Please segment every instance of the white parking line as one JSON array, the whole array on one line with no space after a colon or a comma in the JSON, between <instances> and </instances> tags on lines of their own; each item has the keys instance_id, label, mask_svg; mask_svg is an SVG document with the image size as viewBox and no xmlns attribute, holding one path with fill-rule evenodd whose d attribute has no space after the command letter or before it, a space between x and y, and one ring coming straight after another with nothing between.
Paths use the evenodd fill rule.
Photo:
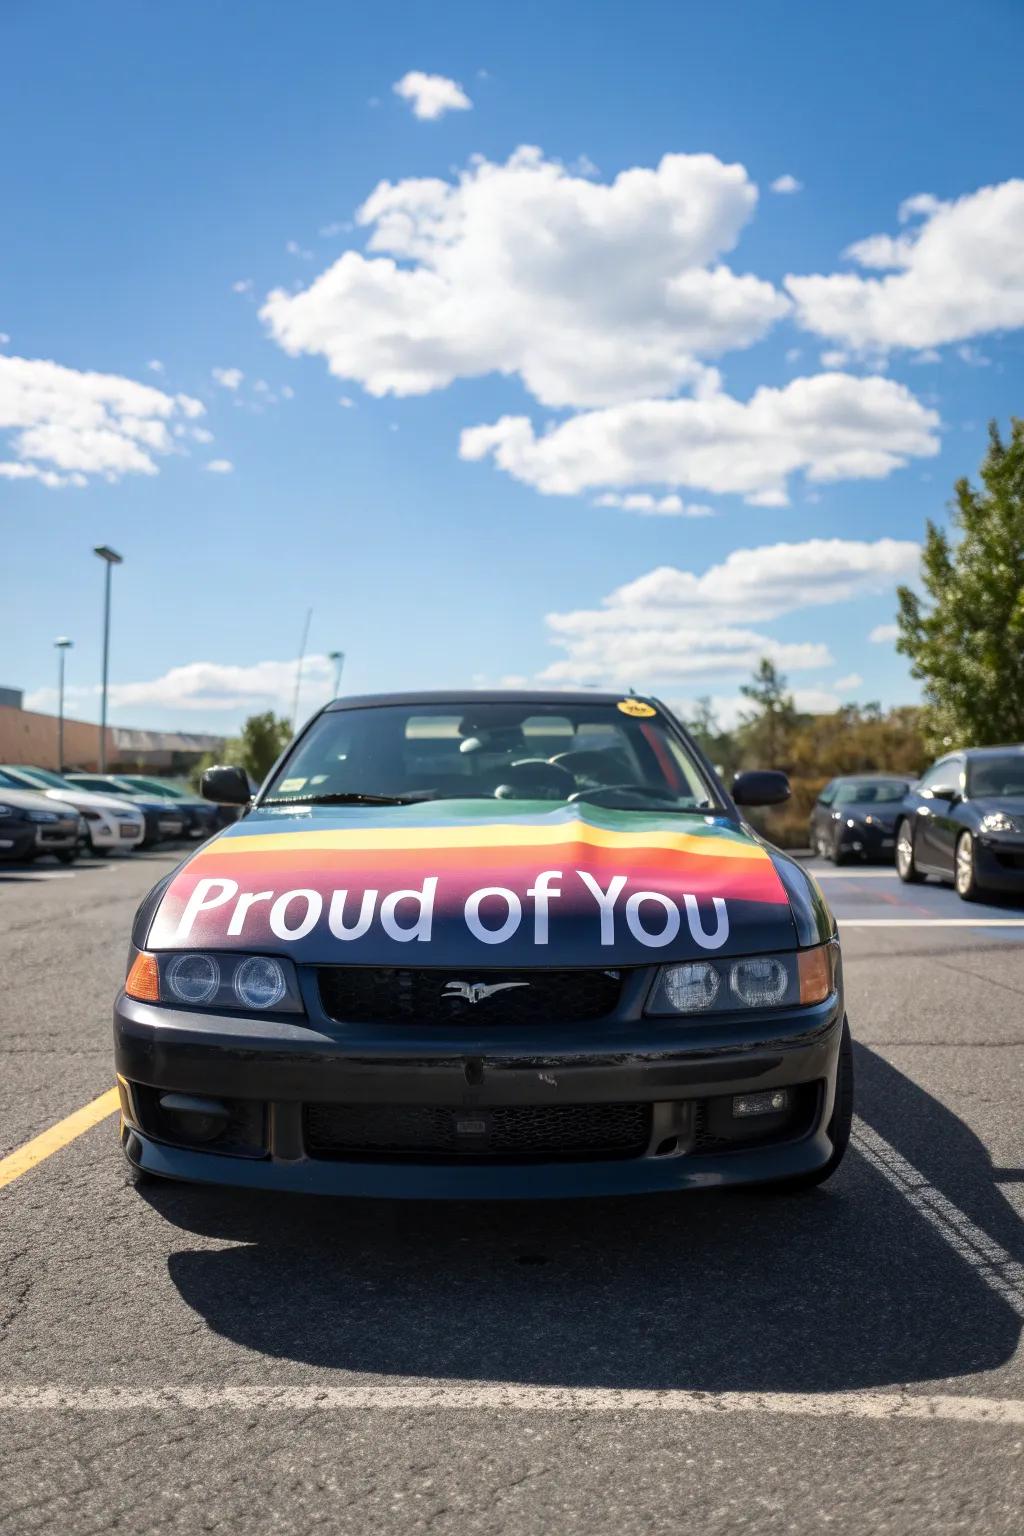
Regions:
<instances>
[{"instance_id":1,"label":"white parking line","mask_svg":"<svg viewBox=\"0 0 1024 1536\"><path fill-rule=\"evenodd\" d=\"M925 928L929 927L952 928L1024 928L1024 918L1005 919L1001 918L932 918L904 918L860 919L836 918L840 928Z\"/></svg>"},{"instance_id":2,"label":"white parking line","mask_svg":"<svg viewBox=\"0 0 1024 1536\"><path fill-rule=\"evenodd\" d=\"M887 869L875 869L843 870L839 869L821 870L809 870L817 880L826 879L897 879L896 871Z\"/></svg>"},{"instance_id":3,"label":"white parking line","mask_svg":"<svg viewBox=\"0 0 1024 1536\"><path fill-rule=\"evenodd\" d=\"M0 866L0 880L23 882L36 882L50 880L66 880L75 878L75 872L69 870L51 871L5 870Z\"/></svg>"},{"instance_id":4,"label":"white parking line","mask_svg":"<svg viewBox=\"0 0 1024 1536\"><path fill-rule=\"evenodd\" d=\"M319 1412L348 1411L470 1411L582 1413L654 1412L698 1416L741 1413L790 1415L817 1418L845 1417L872 1420L909 1419L1012 1426L1024 1425L1024 1401L986 1397L861 1392L831 1393L720 1392L567 1387L477 1382L427 1383L410 1382L344 1385L262 1386L77 1387L52 1385L0 1388L0 1413L63 1412L73 1413L235 1411Z\"/></svg>"},{"instance_id":5,"label":"white parking line","mask_svg":"<svg viewBox=\"0 0 1024 1536\"><path fill-rule=\"evenodd\" d=\"M1024 1267L957 1208L894 1148L860 1118L855 1116L851 1142L860 1153L935 1230L939 1235L1014 1312L1024 1319Z\"/></svg>"}]
</instances>

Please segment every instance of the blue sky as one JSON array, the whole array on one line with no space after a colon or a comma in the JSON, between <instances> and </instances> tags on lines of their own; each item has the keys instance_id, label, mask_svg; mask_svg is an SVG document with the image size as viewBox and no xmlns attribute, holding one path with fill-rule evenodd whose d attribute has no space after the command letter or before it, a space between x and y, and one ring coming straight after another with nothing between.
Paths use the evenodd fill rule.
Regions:
<instances>
[{"instance_id":1,"label":"blue sky","mask_svg":"<svg viewBox=\"0 0 1024 1536\"><path fill-rule=\"evenodd\" d=\"M893 584L910 574L926 517L944 518L954 478L977 468L988 418L1021 411L1024 376L1024 208L1021 70L1024 14L1016 0L841 7L807 3L376 4L14 3L3 7L0 193L0 510L4 543L0 678L51 709L55 635L71 635L71 712L96 718L102 570L90 547L107 541L126 555L116 574L111 673L114 723L230 730L254 707L287 708L304 613L313 608L305 707L324 697L331 648L346 651L346 691L527 680L650 687L673 701L713 695L727 717L753 658L768 650L809 707L849 698L908 701L916 692L890 642L867 637L893 619Z\"/></svg>"}]
</instances>

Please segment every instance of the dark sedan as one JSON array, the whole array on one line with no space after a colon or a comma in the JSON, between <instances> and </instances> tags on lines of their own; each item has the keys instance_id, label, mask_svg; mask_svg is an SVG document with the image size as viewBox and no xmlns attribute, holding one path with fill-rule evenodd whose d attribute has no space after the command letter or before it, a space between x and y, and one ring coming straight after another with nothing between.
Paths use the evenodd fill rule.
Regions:
<instances>
[{"instance_id":1,"label":"dark sedan","mask_svg":"<svg viewBox=\"0 0 1024 1536\"><path fill-rule=\"evenodd\" d=\"M176 785L146 776L130 774L122 774L117 776L119 782L124 784L128 793L161 796L170 800L186 819L185 835L193 840L209 837L223 825L230 824L238 818L237 810L233 808L233 813L225 818L220 817L220 808L194 795Z\"/></svg>"},{"instance_id":2,"label":"dark sedan","mask_svg":"<svg viewBox=\"0 0 1024 1536\"><path fill-rule=\"evenodd\" d=\"M930 874L951 882L962 900L976 900L986 892L1024 893L1024 746L1016 745L953 752L936 761L907 796L897 829L896 866L901 879L911 884Z\"/></svg>"},{"instance_id":3,"label":"dark sedan","mask_svg":"<svg viewBox=\"0 0 1024 1536\"><path fill-rule=\"evenodd\" d=\"M141 846L148 847L162 841L179 838L185 833L187 818L170 797L139 793L117 776L96 774L85 772L71 772L65 775L69 782L86 790L119 798L135 804L144 817L145 836Z\"/></svg>"},{"instance_id":4,"label":"dark sedan","mask_svg":"<svg viewBox=\"0 0 1024 1536\"><path fill-rule=\"evenodd\" d=\"M810 844L820 856L838 865L854 859L876 858L891 861L894 853L896 824L911 783L906 777L876 774L836 777L824 787L815 804L810 818Z\"/></svg>"}]
</instances>

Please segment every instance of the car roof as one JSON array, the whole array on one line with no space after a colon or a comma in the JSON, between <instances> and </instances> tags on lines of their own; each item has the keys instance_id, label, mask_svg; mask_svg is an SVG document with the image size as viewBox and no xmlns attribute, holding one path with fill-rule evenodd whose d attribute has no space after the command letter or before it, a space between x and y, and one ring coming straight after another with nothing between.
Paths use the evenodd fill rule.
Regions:
<instances>
[{"instance_id":1,"label":"car roof","mask_svg":"<svg viewBox=\"0 0 1024 1536\"><path fill-rule=\"evenodd\" d=\"M624 690L613 692L552 690L548 691L497 689L479 690L478 689L392 693L349 696L336 699L324 707L328 711L401 705L426 705L527 704L541 706L560 705L613 705L631 697L657 706L658 701L647 695L631 694Z\"/></svg>"},{"instance_id":2,"label":"car roof","mask_svg":"<svg viewBox=\"0 0 1024 1536\"><path fill-rule=\"evenodd\" d=\"M1024 752L1024 745L1016 743L1009 743L1004 745L996 745L979 748L962 749L958 755L962 755L973 758L1016 752Z\"/></svg>"},{"instance_id":3,"label":"car roof","mask_svg":"<svg viewBox=\"0 0 1024 1536\"><path fill-rule=\"evenodd\" d=\"M851 773L834 776L832 782L841 783L854 781L889 780L902 780L911 781L917 776L909 771L895 770L887 772L880 770L874 770L861 773Z\"/></svg>"}]
</instances>

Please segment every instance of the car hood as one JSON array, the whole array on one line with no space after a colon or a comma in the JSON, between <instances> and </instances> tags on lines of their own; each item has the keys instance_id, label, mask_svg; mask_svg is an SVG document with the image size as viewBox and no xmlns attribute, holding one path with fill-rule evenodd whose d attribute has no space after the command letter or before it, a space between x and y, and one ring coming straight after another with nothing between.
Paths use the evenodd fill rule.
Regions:
<instances>
[{"instance_id":1,"label":"car hood","mask_svg":"<svg viewBox=\"0 0 1024 1536\"><path fill-rule=\"evenodd\" d=\"M128 799L121 799L98 792L75 791L71 792L54 788L42 792L49 798L71 805L80 810L96 809L109 811L130 812L137 816L141 815L139 807Z\"/></svg>"},{"instance_id":2,"label":"car hood","mask_svg":"<svg viewBox=\"0 0 1024 1536\"><path fill-rule=\"evenodd\" d=\"M73 805L58 795L57 799L51 799L47 792L12 789L0 786L0 802L26 810L46 811L77 818L77 811Z\"/></svg>"},{"instance_id":3,"label":"car hood","mask_svg":"<svg viewBox=\"0 0 1024 1536\"><path fill-rule=\"evenodd\" d=\"M211 840L174 873L159 900L146 943L156 949L212 947L287 954L302 963L426 966L608 965L790 949L798 942L787 894L767 847L727 818L622 812L583 806L519 801L503 806L472 800L399 807L255 811Z\"/></svg>"},{"instance_id":4,"label":"car hood","mask_svg":"<svg viewBox=\"0 0 1024 1536\"><path fill-rule=\"evenodd\" d=\"M835 807L836 812L842 816L851 816L863 820L869 815L878 820L894 821L904 802L898 800L885 802L855 802Z\"/></svg>"}]
</instances>

